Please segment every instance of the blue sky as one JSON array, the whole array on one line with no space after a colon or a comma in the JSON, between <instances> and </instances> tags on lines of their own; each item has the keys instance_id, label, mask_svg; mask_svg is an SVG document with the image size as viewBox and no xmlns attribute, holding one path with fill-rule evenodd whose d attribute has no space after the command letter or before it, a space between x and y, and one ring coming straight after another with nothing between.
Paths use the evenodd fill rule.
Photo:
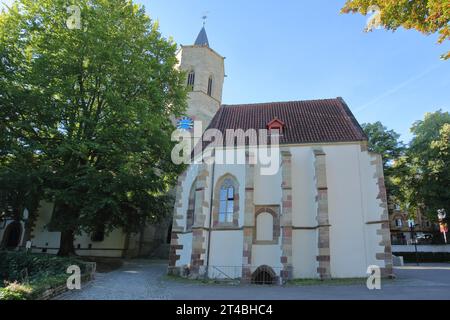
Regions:
<instances>
[{"instance_id":1,"label":"blue sky","mask_svg":"<svg viewBox=\"0 0 450 320\"><path fill-rule=\"evenodd\" d=\"M449 44L437 45L437 35L425 36L415 31L399 30L394 33L383 30L376 30L370 33L363 32L367 17L359 15L344 15L339 12L345 1L316 0L312 1L298 0L190 0L141 0L151 17L159 20L161 32L166 36L172 36L178 44L192 44L202 25L201 18L204 12L209 11L206 27L211 47L225 57L227 79L224 86L223 102L229 104L324 98L343 96L360 123L379 121L402 134L402 139L408 141L411 137L409 129L413 122L422 118L426 112L442 109L448 111L450 107L450 61L440 61L440 54L450 49Z\"/></svg>"},{"instance_id":2,"label":"blue sky","mask_svg":"<svg viewBox=\"0 0 450 320\"><path fill-rule=\"evenodd\" d=\"M376 30L370 33L363 32L367 17L359 15L343 15L338 12L346 1L313 0L244 0L136 0L144 5L151 18L159 20L161 33L166 37L171 37L179 44L192 44L202 25L201 16L207 11L209 16L206 27L211 47L225 57L226 78L224 87L223 102L228 104L343 97L360 123L380 121L389 128L399 132L406 143L411 137L409 129L414 121L422 119L425 113L441 109L450 111L450 61L440 61L439 55L450 49L450 44L437 45L437 35L425 36L413 30L399 30L395 33L383 30Z\"/></svg>"}]
</instances>

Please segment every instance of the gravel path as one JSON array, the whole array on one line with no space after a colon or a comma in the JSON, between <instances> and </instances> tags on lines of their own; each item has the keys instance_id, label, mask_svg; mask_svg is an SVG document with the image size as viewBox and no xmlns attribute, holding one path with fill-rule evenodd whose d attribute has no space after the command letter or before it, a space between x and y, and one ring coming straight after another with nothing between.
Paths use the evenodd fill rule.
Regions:
<instances>
[{"instance_id":1,"label":"gravel path","mask_svg":"<svg viewBox=\"0 0 450 320\"><path fill-rule=\"evenodd\" d=\"M95 280L83 286L81 290L68 292L56 298L58 299L71 300L89 300L93 299L108 300L163 300L167 299L200 300L212 299L219 300L234 299L238 300L253 299L450 299L450 264L424 264L418 267L412 265L396 269L397 280L382 283L382 290L369 290L363 285L325 285L303 286L282 286L230 285L204 284L187 280L174 280L166 277L167 264L161 261L139 260L128 260L120 269L107 273L97 273Z\"/></svg>"},{"instance_id":2,"label":"gravel path","mask_svg":"<svg viewBox=\"0 0 450 320\"><path fill-rule=\"evenodd\" d=\"M94 280L83 286L81 290L77 290L66 293L56 298L64 300L93 300L97 299L106 300L126 300L171 299L167 286L164 280L165 278L166 263L162 262L145 260L130 260L124 262L123 266L116 270L106 273L96 273Z\"/></svg>"}]
</instances>

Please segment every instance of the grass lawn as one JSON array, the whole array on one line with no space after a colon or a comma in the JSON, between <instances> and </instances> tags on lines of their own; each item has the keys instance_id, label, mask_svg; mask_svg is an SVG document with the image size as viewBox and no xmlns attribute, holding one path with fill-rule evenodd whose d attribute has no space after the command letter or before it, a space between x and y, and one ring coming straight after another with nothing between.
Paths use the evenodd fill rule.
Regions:
<instances>
[{"instance_id":1,"label":"grass lawn","mask_svg":"<svg viewBox=\"0 0 450 320\"><path fill-rule=\"evenodd\" d=\"M187 278L179 276L173 275L165 275L164 278L165 280L177 282L182 283L187 283L205 285L238 285L239 283L239 279L231 280L226 280L204 279L200 279L202 278L197 279Z\"/></svg>"},{"instance_id":2,"label":"grass lawn","mask_svg":"<svg viewBox=\"0 0 450 320\"><path fill-rule=\"evenodd\" d=\"M361 278L336 278L323 280L317 279L294 279L287 282L287 285L305 286L328 285L362 285L366 286L367 278L363 277ZM396 281L393 279L383 278L383 283Z\"/></svg>"},{"instance_id":3,"label":"grass lawn","mask_svg":"<svg viewBox=\"0 0 450 320\"><path fill-rule=\"evenodd\" d=\"M321 285L365 285L367 280L367 278L335 278L331 279L328 279L324 280L318 279L295 279L288 281L288 285L308 286Z\"/></svg>"},{"instance_id":4,"label":"grass lawn","mask_svg":"<svg viewBox=\"0 0 450 320\"><path fill-rule=\"evenodd\" d=\"M319 286L321 285L326 286L333 285L331 286L348 285L366 285L367 278L363 277L357 278L336 278L323 280L317 279L295 279L287 281L285 285L290 286ZM166 275L164 278L167 280L182 283L189 283L203 285L240 285L238 278L234 281L223 281L211 279L194 279L186 278L178 276L170 275ZM390 281L395 281L390 279L383 279L383 282Z\"/></svg>"}]
</instances>

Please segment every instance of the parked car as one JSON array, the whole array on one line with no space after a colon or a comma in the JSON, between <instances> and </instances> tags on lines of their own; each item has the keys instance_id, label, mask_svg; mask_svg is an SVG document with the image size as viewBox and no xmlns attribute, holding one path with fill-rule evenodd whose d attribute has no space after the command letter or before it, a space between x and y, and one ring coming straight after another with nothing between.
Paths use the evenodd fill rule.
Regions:
<instances>
[{"instance_id":1,"label":"parked car","mask_svg":"<svg viewBox=\"0 0 450 320\"><path fill-rule=\"evenodd\" d=\"M418 244L431 244L433 240L433 235L431 234L425 233L423 234L417 235L416 240Z\"/></svg>"}]
</instances>

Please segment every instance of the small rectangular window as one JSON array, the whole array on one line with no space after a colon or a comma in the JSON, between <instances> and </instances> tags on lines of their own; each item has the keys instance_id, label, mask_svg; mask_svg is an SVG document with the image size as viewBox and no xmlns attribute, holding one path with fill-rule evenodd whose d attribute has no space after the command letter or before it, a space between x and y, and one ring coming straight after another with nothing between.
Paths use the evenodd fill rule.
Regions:
<instances>
[{"instance_id":1,"label":"small rectangular window","mask_svg":"<svg viewBox=\"0 0 450 320\"><path fill-rule=\"evenodd\" d=\"M95 242L100 242L104 241L105 235L105 229L104 227L100 227L95 230L91 236L91 240Z\"/></svg>"},{"instance_id":2,"label":"small rectangular window","mask_svg":"<svg viewBox=\"0 0 450 320\"><path fill-rule=\"evenodd\" d=\"M208 81L208 85L207 94L210 96L212 96L212 87L213 81L212 77L209 77Z\"/></svg>"},{"instance_id":3,"label":"small rectangular window","mask_svg":"<svg viewBox=\"0 0 450 320\"><path fill-rule=\"evenodd\" d=\"M195 78L195 74L192 70L188 75L188 79L187 84L188 87L191 91L194 90Z\"/></svg>"}]
</instances>

